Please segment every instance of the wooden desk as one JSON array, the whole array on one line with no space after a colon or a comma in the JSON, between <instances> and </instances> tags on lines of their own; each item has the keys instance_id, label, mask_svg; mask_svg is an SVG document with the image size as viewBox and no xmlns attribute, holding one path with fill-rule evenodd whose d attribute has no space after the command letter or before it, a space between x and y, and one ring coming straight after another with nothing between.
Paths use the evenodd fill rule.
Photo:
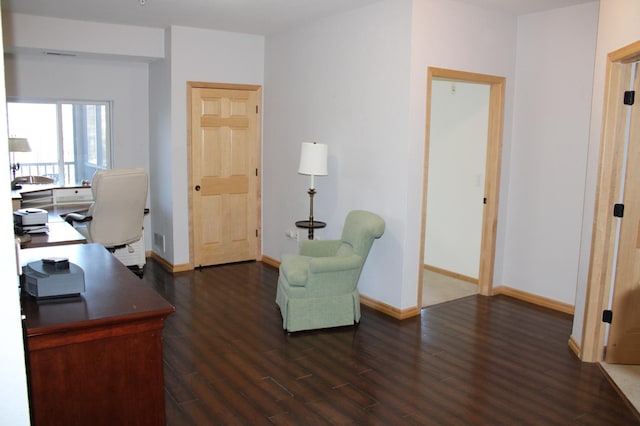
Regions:
<instances>
[{"instance_id":1,"label":"wooden desk","mask_svg":"<svg viewBox=\"0 0 640 426\"><path fill-rule=\"evenodd\" d=\"M122 425L165 425L163 368L161 336L165 318L176 309L136 276L99 244L77 244L71 245L20 250L20 265L49 256L64 256L84 270L86 291L79 297L47 302L38 302L27 294L21 295L26 341L32 421L35 425L61 424Z\"/></svg>"},{"instance_id":2,"label":"wooden desk","mask_svg":"<svg viewBox=\"0 0 640 426\"><path fill-rule=\"evenodd\" d=\"M71 225L63 221L56 221L47 223L49 229L47 233L30 234L32 240L21 243L21 248L25 249L28 248L74 244L83 244L87 242L86 238L81 234Z\"/></svg>"},{"instance_id":3,"label":"wooden desk","mask_svg":"<svg viewBox=\"0 0 640 426\"><path fill-rule=\"evenodd\" d=\"M30 248L71 244L83 244L87 242L86 238L71 225L64 221L62 216L71 213L80 213L88 211L88 206L85 202L80 204L72 204L44 206L47 210L48 214L48 220L47 224L50 231L46 233L29 234L31 240L22 242L20 247L24 249Z\"/></svg>"}]
</instances>

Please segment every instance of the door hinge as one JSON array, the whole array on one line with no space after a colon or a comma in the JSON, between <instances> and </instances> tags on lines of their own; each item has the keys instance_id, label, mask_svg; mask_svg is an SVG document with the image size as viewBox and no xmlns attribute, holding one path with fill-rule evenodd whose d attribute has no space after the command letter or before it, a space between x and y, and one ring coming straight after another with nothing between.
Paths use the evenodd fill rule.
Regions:
<instances>
[{"instance_id":1,"label":"door hinge","mask_svg":"<svg viewBox=\"0 0 640 426\"><path fill-rule=\"evenodd\" d=\"M613 214L615 218L616 217L622 218L624 214L624 204L614 204Z\"/></svg>"},{"instance_id":2,"label":"door hinge","mask_svg":"<svg viewBox=\"0 0 640 426\"><path fill-rule=\"evenodd\" d=\"M602 322L603 322L611 324L612 320L612 311L610 310L603 310L602 318Z\"/></svg>"},{"instance_id":3,"label":"door hinge","mask_svg":"<svg viewBox=\"0 0 640 426\"><path fill-rule=\"evenodd\" d=\"M627 105L634 105L635 95L635 91L625 91L624 94L624 104Z\"/></svg>"},{"instance_id":4,"label":"door hinge","mask_svg":"<svg viewBox=\"0 0 640 426\"><path fill-rule=\"evenodd\" d=\"M255 108L256 114L258 114L259 110L258 106L257 104Z\"/></svg>"},{"instance_id":5,"label":"door hinge","mask_svg":"<svg viewBox=\"0 0 640 426\"><path fill-rule=\"evenodd\" d=\"M258 168L256 168L255 171L255 175L258 176Z\"/></svg>"},{"instance_id":6,"label":"door hinge","mask_svg":"<svg viewBox=\"0 0 640 426\"><path fill-rule=\"evenodd\" d=\"M256 235L256 239L259 235L258 229L255 230Z\"/></svg>"},{"instance_id":7,"label":"door hinge","mask_svg":"<svg viewBox=\"0 0 640 426\"><path fill-rule=\"evenodd\" d=\"M485 204L487 204L487 199L485 196L483 199L483 204L487 205Z\"/></svg>"}]
</instances>

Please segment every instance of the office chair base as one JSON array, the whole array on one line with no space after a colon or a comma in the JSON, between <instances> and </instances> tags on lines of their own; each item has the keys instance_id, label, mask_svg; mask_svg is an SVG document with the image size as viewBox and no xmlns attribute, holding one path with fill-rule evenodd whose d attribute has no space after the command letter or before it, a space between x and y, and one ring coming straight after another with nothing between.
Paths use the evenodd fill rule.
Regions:
<instances>
[{"instance_id":1,"label":"office chair base","mask_svg":"<svg viewBox=\"0 0 640 426\"><path fill-rule=\"evenodd\" d=\"M142 267L135 265L131 265L126 267L133 272L135 274L141 279L143 278L144 272L144 267Z\"/></svg>"}]
</instances>

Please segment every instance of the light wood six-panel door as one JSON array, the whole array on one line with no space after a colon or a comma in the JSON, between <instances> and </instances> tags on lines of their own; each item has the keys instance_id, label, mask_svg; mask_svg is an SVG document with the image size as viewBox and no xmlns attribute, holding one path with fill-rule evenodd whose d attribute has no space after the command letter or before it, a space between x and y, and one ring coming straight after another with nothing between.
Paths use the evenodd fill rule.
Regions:
<instances>
[{"instance_id":1,"label":"light wood six-panel door","mask_svg":"<svg viewBox=\"0 0 640 426\"><path fill-rule=\"evenodd\" d=\"M214 88L190 86L190 136L191 230L192 260L195 267L221 264L256 259L259 239L259 142L258 89L240 89Z\"/></svg>"}]
</instances>

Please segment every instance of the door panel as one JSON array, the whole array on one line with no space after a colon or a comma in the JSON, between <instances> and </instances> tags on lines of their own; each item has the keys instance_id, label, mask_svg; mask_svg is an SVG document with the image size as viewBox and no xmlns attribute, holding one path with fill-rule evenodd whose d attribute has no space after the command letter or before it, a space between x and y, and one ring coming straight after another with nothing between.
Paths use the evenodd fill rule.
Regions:
<instances>
[{"instance_id":1,"label":"door panel","mask_svg":"<svg viewBox=\"0 0 640 426\"><path fill-rule=\"evenodd\" d=\"M257 164L259 156L257 121L257 94L254 90L215 89L211 88L191 88L192 182L193 259L196 266L203 266L257 259L258 202L258 187Z\"/></svg>"},{"instance_id":2,"label":"door panel","mask_svg":"<svg viewBox=\"0 0 640 426\"><path fill-rule=\"evenodd\" d=\"M611 363L634 364L640 364L640 101L636 99L635 104L631 106L626 174L624 186L624 216L621 220L617 262L615 276L614 291L611 309L613 313L606 352L606 362ZM640 77L637 71L633 86L637 93L640 88Z\"/></svg>"}]
</instances>

